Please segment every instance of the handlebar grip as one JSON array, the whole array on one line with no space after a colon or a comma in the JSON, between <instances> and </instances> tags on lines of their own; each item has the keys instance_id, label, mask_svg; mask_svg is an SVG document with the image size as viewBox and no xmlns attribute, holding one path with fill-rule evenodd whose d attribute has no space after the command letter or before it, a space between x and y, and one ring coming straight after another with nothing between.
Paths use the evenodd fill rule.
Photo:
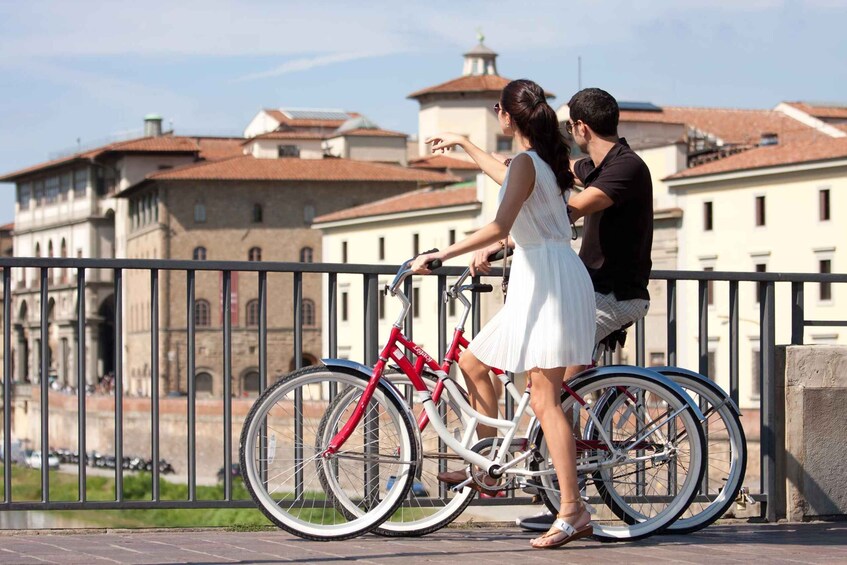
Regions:
<instances>
[{"instance_id":1,"label":"handlebar grip","mask_svg":"<svg viewBox=\"0 0 847 565\"><path fill-rule=\"evenodd\" d=\"M427 267L431 270L439 269L442 265L442 261L439 259L435 259L427 263Z\"/></svg>"},{"instance_id":2,"label":"handlebar grip","mask_svg":"<svg viewBox=\"0 0 847 565\"><path fill-rule=\"evenodd\" d=\"M470 287L471 292L480 293L486 293L493 292L493 286L490 284L475 284Z\"/></svg>"},{"instance_id":3,"label":"handlebar grip","mask_svg":"<svg viewBox=\"0 0 847 565\"><path fill-rule=\"evenodd\" d=\"M488 257L489 262L492 262L502 260L504 257L504 249L500 249L496 252ZM509 256L513 255L515 249L508 247L505 250Z\"/></svg>"}]
</instances>

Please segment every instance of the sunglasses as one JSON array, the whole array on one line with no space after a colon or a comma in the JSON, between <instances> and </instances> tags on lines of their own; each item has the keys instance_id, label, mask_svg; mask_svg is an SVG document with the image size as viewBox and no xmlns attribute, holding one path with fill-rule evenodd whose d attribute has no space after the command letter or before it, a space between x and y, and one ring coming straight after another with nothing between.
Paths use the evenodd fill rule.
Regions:
<instances>
[{"instance_id":1,"label":"sunglasses","mask_svg":"<svg viewBox=\"0 0 847 565\"><path fill-rule=\"evenodd\" d=\"M569 120L565 123L565 129L568 134L573 135L573 132L577 122L573 122ZM581 120L577 120L578 123Z\"/></svg>"},{"instance_id":2,"label":"sunglasses","mask_svg":"<svg viewBox=\"0 0 847 565\"><path fill-rule=\"evenodd\" d=\"M501 106L500 106L499 102L494 104L493 109L496 114L499 114L501 110Z\"/></svg>"}]
</instances>

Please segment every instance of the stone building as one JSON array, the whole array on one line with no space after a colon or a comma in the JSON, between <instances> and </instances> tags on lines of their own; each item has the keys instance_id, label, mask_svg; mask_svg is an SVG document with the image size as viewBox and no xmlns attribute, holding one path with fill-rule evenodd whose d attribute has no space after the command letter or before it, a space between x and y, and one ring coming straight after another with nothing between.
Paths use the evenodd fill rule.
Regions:
<instances>
[{"instance_id":1,"label":"stone building","mask_svg":"<svg viewBox=\"0 0 847 565\"><path fill-rule=\"evenodd\" d=\"M25 257L58 257L105 258L122 256L116 246L116 225L120 228L120 215L116 213L115 193L143 179L148 173L223 156L242 153L241 141L236 139L176 136L161 132L161 117L150 115L145 120L145 137L108 144L65 156L1 176L0 181L16 183L15 228L13 238L15 255ZM95 385L101 377L114 369L114 291L113 272L106 270L92 270L86 273L85 294L86 313L85 348L87 354L85 379L76 376L77 308L76 272L71 269L51 269L49 273L48 344L40 343L40 275L37 269L18 269L12 275L13 286L12 341L15 381L38 381L40 375L42 348L48 356L48 375L61 386Z\"/></svg>"},{"instance_id":2,"label":"stone building","mask_svg":"<svg viewBox=\"0 0 847 565\"><path fill-rule=\"evenodd\" d=\"M119 194L127 203L126 257L136 258L302 262L322 262L321 233L310 228L315 215L328 214L417 189L423 184L443 185L456 179L445 174L378 163L334 158L254 157L253 144L269 139L262 134L246 147L247 154L226 160L204 163L155 173ZM196 385L199 394L220 396L224 388L221 273L197 271L194 320L196 327ZM232 273L232 394L249 397L259 389L258 350L258 279L255 272ZM159 371L165 391L186 391L186 273L165 270L160 273ZM125 374L132 394L149 395L150 371L150 280L147 271L126 274L126 341ZM293 278L290 274L268 275L268 381L293 369ZM313 364L321 355L321 275L304 275L302 293L304 365ZM153 212L146 207L150 201L157 207Z\"/></svg>"}]
</instances>

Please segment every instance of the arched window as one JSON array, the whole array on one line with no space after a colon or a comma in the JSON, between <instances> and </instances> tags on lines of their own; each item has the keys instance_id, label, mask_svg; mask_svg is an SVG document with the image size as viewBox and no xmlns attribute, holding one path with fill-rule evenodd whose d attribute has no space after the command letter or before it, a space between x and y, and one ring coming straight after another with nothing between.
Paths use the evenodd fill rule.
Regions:
<instances>
[{"instance_id":1,"label":"arched window","mask_svg":"<svg viewBox=\"0 0 847 565\"><path fill-rule=\"evenodd\" d=\"M257 223L263 223L263 209L261 204L256 203L253 206L252 222Z\"/></svg>"},{"instance_id":2,"label":"arched window","mask_svg":"<svg viewBox=\"0 0 847 565\"><path fill-rule=\"evenodd\" d=\"M245 396L257 396L259 391L259 373L256 371L250 371L242 376L242 394Z\"/></svg>"},{"instance_id":3,"label":"arched window","mask_svg":"<svg viewBox=\"0 0 847 565\"><path fill-rule=\"evenodd\" d=\"M196 260L206 260L206 248L201 246L200 247L196 247L193 252L193 259Z\"/></svg>"},{"instance_id":4,"label":"arched window","mask_svg":"<svg viewBox=\"0 0 847 565\"><path fill-rule=\"evenodd\" d=\"M262 252L260 247L254 247L249 249L248 256L248 261L262 261Z\"/></svg>"},{"instance_id":5,"label":"arched window","mask_svg":"<svg viewBox=\"0 0 847 565\"><path fill-rule=\"evenodd\" d=\"M194 207L194 219L195 223L204 223L206 220L206 211L205 204L201 203L196 203Z\"/></svg>"},{"instance_id":6,"label":"arched window","mask_svg":"<svg viewBox=\"0 0 847 565\"><path fill-rule=\"evenodd\" d=\"M67 247L66 240L63 238L61 242L60 251L60 258L67 258ZM60 271L60 276L61 282L66 283L68 280L68 273L69 269L63 267Z\"/></svg>"},{"instance_id":7,"label":"arched window","mask_svg":"<svg viewBox=\"0 0 847 565\"><path fill-rule=\"evenodd\" d=\"M310 299L302 299L302 322L304 326L315 326L315 303Z\"/></svg>"},{"instance_id":8,"label":"arched window","mask_svg":"<svg viewBox=\"0 0 847 565\"><path fill-rule=\"evenodd\" d=\"M40 243L36 243L35 250L35 256L36 258L41 257Z\"/></svg>"},{"instance_id":9,"label":"arched window","mask_svg":"<svg viewBox=\"0 0 847 565\"><path fill-rule=\"evenodd\" d=\"M249 301L246 306L246 326L259 326L259 301L254 299Z\"/></svg>"},{"instance_id":10,"label":"arched window","mask_svg":"<svg viewBox=\"0 0 847 565\"><path fill-rule=\"evenodd\" d=\"M196 327L209 327L211 319L210 308L209 302L205 300L195 300L195 306L194 319Z\"/></svg>"},{"instance_id":11,"label":"arched window","mask_svg":"<svg viewBox=\"0 0 847 565\"><path fill-rule=\"evenodd\" d=\"M213 392L213 379L211 374L207 372L196 373L195 380L195 389L198 396L212 396Z\"/></svg>"},{"instance_id":12,"label":"arched window","mask_svg":"<svg viewBox=\"0 0 847 565\"><path fill-rule=\"evenodd\" d=\"M53 257L53 247L52 240L48 242L48 257L51 258Z\"/></svg>"},{"instance_id":13,"label":"arched window","mask_svg":"<svg viewBox=\"0 0 847 565\"><path fill-rule=\"evenodd\" d=\"M305 247L300 250L300 262L307 263L313 263L313 249L310 247Z\"/></svg>"}]
</instances>

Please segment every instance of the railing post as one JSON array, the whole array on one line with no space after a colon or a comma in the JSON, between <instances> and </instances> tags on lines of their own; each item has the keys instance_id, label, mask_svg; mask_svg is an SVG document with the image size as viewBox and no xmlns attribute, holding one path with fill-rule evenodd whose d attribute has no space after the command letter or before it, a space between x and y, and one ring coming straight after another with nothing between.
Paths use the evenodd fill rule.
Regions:
<instances>
[{"instance_id":1,"label":"railing post","mask_svg":"<svg viewBox=\"0 0 847 565\"><path fill-rule=\"evenodd\" d=\"M42 502L49 503L49 466L47 462L49 447L49 376L48 372L49 368L48 358L49 344L48 324L49 320L48 275L49 269L43 266L40 270L40 294L41 306L39 359L40 363L40 369L41 431L41 472Z\"/></svg>"},{"instance_id":2,"label":"railing post","mask_svg":"<svg viewBox=\"0 0 847 565\"><path fill-rule=\"evenodd\" d=\"M78 480L78 498L80 502L85 502L87 497L86 474L87 470L86 435L86 352L85 341L86 319L85 289L86 281L85 268L79 267L77 271L77 382L78 404Z\"/></svg>"},{"instance_id":3,"label":"railing post","mask_svg":"<svg viewBox=\"0 0 847 565\"><path fill-rule=\"evenodd\" d=\"M150 321L151 335L150 340L151 354L151 457L153 462L152 469L152 500L156 501L160 499L159 454L159 361L159 345L158 341L159 305L158 269L150 269L150 282L151 304Z\"/></svg>"},{"instance_id":4,"label":"railing post","mask_svg":"<svg viewBox=\"0 0 847 565\"><path fill-rule=\"evenodd\" d=\"M677 282L674 278L667 281L667 345L668 365L673 366L677 365L677 302L676 298L677 290Z\"/></svg>"},{"instance_id":5,"label":"railing post","mask_svg":"<svg viewBox=\"0 0 847 565\"><path fill-rule=\"evenodd\" d=\"M737 406L739 399L739 292L739 282L735 280L729 282L729 354L730 358L729 369L729 382L730 396Z\"/></svg>"},{"instance_id":6,"label":"railing post","mask_svg":"<svg viewBox=\"0 0 847 565\"><path fill-rule=\"evenodd\" d=\"M12 494L11 441L12 389L11 384L12 378L11 361L12 357L11 340L11 268L5 267L3 271L3 289L4 293L3 300L3 345L4 349L3 370L3 420L4 424L3 451L4 479L4 500L7 504L12 501Z\"/></svg>"},{"instance_id":7,"label":"railing post","mask_svg":"<svg viewBox=\"0 0 847 565\"><path fill-rule=\"evenodd\" d=\"M122 371L123 335L122 325L123 302L123 270L117 267L114 272L115 306L115 318L114 327L115 335L114 378L115 422L115 458L116 462L115 475L115 490L117 502L123 501L123 375Z\"/></svg>"},{"instance_id":8,"label":"railing post","mask_svg":"<svg viewBox=\"0 0 847 565\"><path fill-rule=\"evenodd\" d=\"M761 489L767 500L762 510L762 517L771 523L776 521L777 509L774 503L776 495L776 442L782 439L776 437L776 390L775 357L775 281L766 281L761 298L760 337L761 372L761 414L760 418L761 454Z\"/></svg>"},{"instance_id":9,"label":"railing post","mask_svg":"<svg viewBox=\"0 0 847 565\"><path fill-rule=\"evenodd\" d=\"M196 387L195 344L196 340L195 297L195 270L186 270L186 351L187 411L188 415L187 430L188 435L187 442L188 490L188 501L196 501ZM178 349L177 351L177 364L178 362ZM178 389L180 384L177 379ZM158 466L158 461L153 463Z\"/></svg>"},{"instance_id":10,"label":"railing post","mask_svg":"<svg viewBox=\"0 0 847 565\"><path fill-rule=\"evenodd\" d=\"M791 318L792 322L791 329L791 345L802 345L804 341L804 328L805 324L804 301L804 283L800 281L791 282L791 291L792 295L791 308Z\"/></svg>"},{"instance_id":11,"label":"railing post","mask_svg":"<svg viewBox=\"0 0 847 565\"><path fill-rule=\"evenodd\" d=\"M232 461L232 370L231 355L232 347L231 326L232 314L231 310L232 292L232 272L227 270L223 274L223 372L223 402L224 420L223 424L224 477L224 498L228 501L232 499L232 475L231 471Z\"/></svg>"}]
</instances>

